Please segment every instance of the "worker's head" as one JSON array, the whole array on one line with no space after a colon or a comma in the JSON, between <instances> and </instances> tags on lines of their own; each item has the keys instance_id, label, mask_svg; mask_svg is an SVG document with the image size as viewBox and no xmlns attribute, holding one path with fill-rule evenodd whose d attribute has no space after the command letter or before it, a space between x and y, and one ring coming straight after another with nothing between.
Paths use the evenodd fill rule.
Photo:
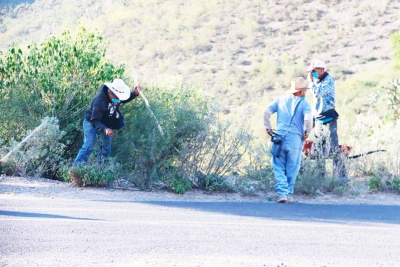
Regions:
<instances>
[{"instance_id":1,"label":"worker's head","mask_svg":"<svg viewBox=\"0 0 400 267\"><path fill-rule=\"evenodd\" d=\"M296 77L291 81L291 85L285 88L285 92L290 93L296 96L303 97L304 97L309 86L306 80L302 77Z\"/></svg>"},{"instance_id":2,"label":"worker's head","mask_svg":"<svg viewBox=\"0 0 400 267\"><path fill-rule=\"evenodd\" d=\"M311 72L314 78L317 79L321 78L325 72L326 66L325 62L320 60L316 60L312 62L307 70L307 72Z\"/></svg>"},{"instance_id":3,"label":"worker's head","mask_svg":"<svg viewBox=\"0 0 400 267\"><path fill-rule=\"evenodd\" d=\"M108 96L112 103L116 104L120 103L121 100L109 89L108 90Z\"/></svg>"},{"instance_id":4,"label":"worker's head","mask_svg":"<svg viewBox=\"0 0 400 267\"><path fill-rule=\"evenodd\" d=\"M109 92L108 94L111 100L114 99L118 99L121 101L123 101L129 99L130 95L130 88L126 85L122 79L113 79L115 80L111 83L105 83L105 84L109 90Z\"/></svg>"}]
</instances>

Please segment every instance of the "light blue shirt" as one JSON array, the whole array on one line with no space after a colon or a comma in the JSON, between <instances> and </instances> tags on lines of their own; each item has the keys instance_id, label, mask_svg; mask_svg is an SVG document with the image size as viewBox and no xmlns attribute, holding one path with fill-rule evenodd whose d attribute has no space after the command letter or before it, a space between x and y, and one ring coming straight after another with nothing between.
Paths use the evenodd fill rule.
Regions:
<instances>
[{"instance_id":1,"label":"light blue shirt","mask_svg":"<svg viewBox=\"0 0 400 267\"><path fill-rule=\"evenodd\" d=\"M277 128L276 133L280 135L290 134L294 134L302 137L304 134L304 116L307 114L311 114L311 108L309 104L305 99L305 97L301 98L296 96L290 95L285 95L275 100L268 108L272 113L277 113ZM291 124L290 124L293 114L295 107L298 102L299 104L296 113ZM300 99L302 101L299 103Z\"/></svg>"}]
</instances>

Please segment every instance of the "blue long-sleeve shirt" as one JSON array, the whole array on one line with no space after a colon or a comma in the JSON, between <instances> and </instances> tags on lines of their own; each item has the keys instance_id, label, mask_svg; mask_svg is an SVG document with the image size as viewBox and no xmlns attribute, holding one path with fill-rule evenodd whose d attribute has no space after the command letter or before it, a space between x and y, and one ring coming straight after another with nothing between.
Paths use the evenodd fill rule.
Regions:
<instances>
[{"instance_id":1,"label":"blue long-sleeve shirt","mask_svg":"<svg viewBox=\"0 0 400 267\"><path fill-rule=\"evenodd\" d=\"M319 114L335 108L335 79L331 76L330 76L328 72L325 72L321 79L313 82L311 88L314 98L313 113L315 118Z\"/></svg>"}]
</instances>

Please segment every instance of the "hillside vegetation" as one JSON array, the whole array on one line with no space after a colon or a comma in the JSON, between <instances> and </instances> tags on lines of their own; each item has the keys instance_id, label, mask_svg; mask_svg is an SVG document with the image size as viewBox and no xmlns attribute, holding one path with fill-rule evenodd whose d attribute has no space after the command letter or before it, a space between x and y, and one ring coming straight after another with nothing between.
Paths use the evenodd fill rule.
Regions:
<instances>
[{"instance_id":1,"label":"hillside vegetation","mask_svg":"<svg viewBox=\"0 0 400 267\"><path fill-rule=\"evenodd\" d=\"M52 33L57 34L69 29L74 34L81 25L90 31L97 29L110 43L107 52L112 61L136 68L144 82L162 76L174 77L184 83L195 84L214 97L229 110L245 103L259 104L265 94L269 98L289 83L294 76L303 75L306 67L312 59L319 58L327 62L329 70L337 79L339 86L354 74L385 69L385 76L390 70L385 68L392 64L389 36L400 29L400 2L396 0L373 1L369 0L348 1L334 0L299 0L295 1L283 0L226 1L218 0L179 1L141 0L38 0L31 4L3 5L1 10L0 47L4 49L14 42L25 44L42 41ZM350 98L344 97L348 103Z\"/></svg>"},{"instance_id":2,"label":"hillside vegetation","mask_svg":"<svg viewBox=\"0 0 400 267\"><path fill-rule=\"evenodd\" d=\"M328 70L337 80L337 109L340 115L340 143L352 146L354 154L383 148L386 152L346 161L349 175L355 178L345 187L331 179L321 179L314 171L319 167L305 157L297 188L298 192L313 194L318 190L357 193L360 180L368 176L368 190L393 190L400 193L399 149L392 145L400 143L398 118L400 111L400 84L398 80L400 65L400 1L281 0L228 1L216 0L183 1L131 0L40 0L32 2L11 1L0 6L0 95L0 154L6 154L32 129L41 123L45 130L16 152L1 172L76 180L78 184L98 184L125 179L144 189L151 188L154 182L161 182L174 192L183 193L194 186L209 191L238 189L249 195L254 187L272 189L273 176L269 151L270 145L261 121L262 110L296 76L305 76L305 70L312 60L318 58L327 61ZM89 165L68 171L82 141L82 112L102 82L120 76L132 85L132 68L139 74L139 79L167 136L160 136L142 101L135 101L133 108L125 108L126 126L115 138L111 164L100 168L93 155Z\"/></svg>"}]
</instances>

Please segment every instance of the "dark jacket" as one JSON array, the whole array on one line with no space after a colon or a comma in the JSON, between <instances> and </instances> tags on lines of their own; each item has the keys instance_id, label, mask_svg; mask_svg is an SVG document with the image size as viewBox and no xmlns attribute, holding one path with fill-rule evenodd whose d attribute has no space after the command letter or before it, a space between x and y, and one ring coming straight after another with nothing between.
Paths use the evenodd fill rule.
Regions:
<instances>
[{"instance_id":1,"label":"dark jacket","mask_svg":"<svg viewBox=\"0 0 400 267\"><path fill-rule=\"evenodd\" d=\"M106 128L115 129L119 129L124 125L122 113L118 110L121 103L126 103L132 101L137 95L132 91L128 99L117 104L112 103L108 96L108 87L102 84L99 89L98 93L93 100L88 108L85 113L85 119L90 122L95 129L100 132L104 132Z\"/></svg>"}]
</instances>

